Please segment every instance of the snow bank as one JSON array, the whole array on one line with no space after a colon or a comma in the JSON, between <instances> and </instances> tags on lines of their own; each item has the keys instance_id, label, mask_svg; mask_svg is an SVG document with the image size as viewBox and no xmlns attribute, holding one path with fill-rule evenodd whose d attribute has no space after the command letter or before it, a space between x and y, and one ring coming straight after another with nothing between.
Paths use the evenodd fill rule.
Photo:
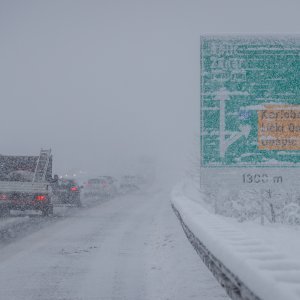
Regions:
<instances>
[{"instance_id":1,"label":"snow bank","mask_svg":"<svg viewBox=\"0 0 300 300\"><path fill-rule=\"evenodd\" d=\"M25 217L18 217L2 218L0 221L0 237L9 237L14 236L16 232L20 230L21 227L28 223L29 223L30 219L28 216L23 216Z\"/></svg>"},{"instance_id":2,"label":"snow bank","mask_svg":"<svg viewBox=\"0 0 300 300\"><path fill-rule=\"evenodd\" d=\"M299 231L298 229L275 225L262 226L253 222L244 223L240 223L233 219L220 216L214 214L207 209L201 195L191 197L186 195L187 183L182 183L173 189L172 194L172 203L180 215L184 223L190 230L207 248L212 254L250 290L261 299L268 300L293 300L300 299L300 250Z\"/></svg>"}]
</instances>

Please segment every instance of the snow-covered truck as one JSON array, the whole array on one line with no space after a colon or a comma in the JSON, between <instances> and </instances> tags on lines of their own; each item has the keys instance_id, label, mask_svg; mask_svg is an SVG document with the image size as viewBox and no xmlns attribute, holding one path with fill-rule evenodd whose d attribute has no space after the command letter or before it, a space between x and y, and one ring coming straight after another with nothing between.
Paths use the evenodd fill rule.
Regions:
<instances>
[{"instance_id":1,"label":"snow-covered truck","mask_svg":"<svg viewBox=\"0 0 300 300\"><path fill-rule=\"evenodd\" d=\"M44 216L48 215L53 213L53 205L51 202L51 197L52 193L51 184L53 182L52 175L52 159L51 150L44 150L42 149L39 156L14 156L0 155L0 216L8 215L11 210L40 210Z\"/></svg>"}]
</instances>

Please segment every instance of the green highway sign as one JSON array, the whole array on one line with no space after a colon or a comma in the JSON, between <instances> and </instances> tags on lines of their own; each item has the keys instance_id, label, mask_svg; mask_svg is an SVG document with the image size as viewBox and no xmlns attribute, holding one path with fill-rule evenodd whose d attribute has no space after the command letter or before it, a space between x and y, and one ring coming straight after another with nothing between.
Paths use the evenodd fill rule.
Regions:
<instances>
[{"instance_id":1,"label":"green highway sign","mask_svg":"<svg viewBox=\"0 0 300 300\"><path fill-rule=\"evenodd\" d=\"M300 167L300 36L202 36L201 41L201 158L201 167Z\"/></svg>"}]
</instances>

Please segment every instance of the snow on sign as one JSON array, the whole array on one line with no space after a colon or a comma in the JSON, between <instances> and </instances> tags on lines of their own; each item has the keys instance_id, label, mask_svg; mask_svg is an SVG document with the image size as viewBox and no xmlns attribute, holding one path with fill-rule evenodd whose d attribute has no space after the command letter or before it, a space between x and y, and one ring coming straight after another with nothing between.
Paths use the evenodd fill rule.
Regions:
<instances>
[{"instance_id":1,"label":"snow on sign","mask_svg":"<svg viewBox=\"0 0 300 300\"><path fill-rule=\"evenodd\" d=\"M300 167L300 36L203 36L201 40L201 168L223 167Z\"/></svg>"}]
</instances>

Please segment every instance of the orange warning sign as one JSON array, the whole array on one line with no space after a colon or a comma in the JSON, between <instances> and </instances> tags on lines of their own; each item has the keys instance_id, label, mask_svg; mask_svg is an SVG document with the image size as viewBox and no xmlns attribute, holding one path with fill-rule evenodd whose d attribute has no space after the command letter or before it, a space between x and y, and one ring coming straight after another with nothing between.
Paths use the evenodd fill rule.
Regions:
<instances>
[{"instance_id":1,"label":"orange warning sign","mask_svg":"<svg viewBox=\"0 0 300 300\"><path fill-rule=\"evenodd\" d=\"M300 105L281 105L266 105L263 110L258 111L258 148L261 150L300 150Z\"/></svg>"}]
</instances>

